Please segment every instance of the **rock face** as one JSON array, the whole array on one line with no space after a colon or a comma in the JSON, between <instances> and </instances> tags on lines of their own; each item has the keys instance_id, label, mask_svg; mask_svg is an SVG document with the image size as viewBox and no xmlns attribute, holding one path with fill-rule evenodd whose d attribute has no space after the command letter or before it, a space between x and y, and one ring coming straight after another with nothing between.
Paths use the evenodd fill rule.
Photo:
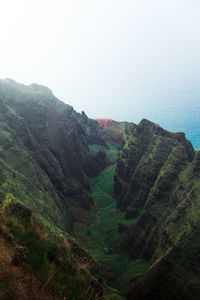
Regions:
<instances>
[{"instance_id":1,"label":"rock face","mask_svg":"<svg viewBox=\"0 0 200 300\"><path fill-rule=\"evenodd\" d=\"M174 147L180 145L184 147L188 161L192 161L195 155L191 144L185 137L184 133L177 133L169 132L163 129L158 125L144 119L140 123L137 127L135 124L127 125L125 132L125 144L122 150L115 174L115 193L119 208L127 211L127 218L131 218L137 216L142 208L144 207L147 197L157 178L161 169L169 157Z\"/></svg>"},{"instance_id":2,"label":"rock face","mask_svg":"<svg viewBox=\"0 0 200 300\"><path fill-rule=\"evenodd\" d=\"M76 113L72 107L56 99L52 93L48 88L35 84L28 86L22 85L10 80L0 80L0 170L4 170L7 177L7 186L4 186L5 192L10 192L30 206L33 210L38 212L41 216L46 218L55 225L68 231L72 225L73 216L71 212L70 206L79 205L86 209L92 205L92 201L88 196L88 191L90 191L90 185L89 178L98 174L105 165L105 154L101 151L94 155L90 154L89 145L105 145L104 136L97 122L90 119L83 113L81 114Z\"/></svg>"},{"instance_id":3,"label":"rock face","mask_svg":"<svg viewBox=\"0 0 200 300\"><path fill-rule=\"evenodd\" d=\"M198 299L200 294L200 265L197 259L200 246L199 234L200 226L200 204L199 200L200 186L199 182L200 170L200 153L196 157L191 145L186 139L183 133L174 133L165 131L157 125L143 119L138 126L129 126L126 131L125 142L118 164L115 176L115 191L119 208L125 210L127 218L137 217L135 222L122 232L120 239L120 245L132 259L144 258L151 265L145 276L140 282L135 283L128 295L128 299Z\"/></svg>"},{"instance_id":4,"label":"rock face","mask_svg":"<svg viewBox=\"0 0 200 300\"><path fill-rule=\"evenodd\" d=\"M106 294L106 288L93 260L81 251L80 247L68 236L61 244L60 238L65 233L70 233L77 213L82 214L86 227L88 210L96 212L92 197L98 197L98 201L105 201L105 192L99 194L100 189L91 192L92 177L96 177L107 165L112 166L118 160L114 178L115 184L115 195L118 208L125 212L126 219L122 216L113 232L118 249L113 248L117 255L123 252L134 262L134 269L138 267L137 262L142 261L144 271L140 270L137 278L137 272L125 275L130 281L130 288L127 294L127 299L149 300L157 299L170 300L187 299L198 300L200 293L200 265L199 261L200 239L200 151L196 156L192 146L183 133L170 132L147 120L142 120L139 125L120 123L110 120L90 120L85 113L76 113L72 107L56 99L48 88L35 84L28 86L22 85L10 80L0 80L0 236L3 246L9 254L6 259L0 254L0 264L10 279L13 271L18 270L24 275L31 265L37 274L35 280L39 293L44 292L41 288L41 277L45 289L47 283L52 283L52 294L57 290L59 300L66 296L70 299L84 297L88 299L121 299L116 292L109 298ZM0 273L1 279L7 289L4 273ZM123 147L118 157L119 148L116 144ZM112 210L107 219L114 217ZM30 289L27 299L33 294ZM19 281L18 287L25 287ZM62 273L57 278L57 271ZM28 265L23 270L22 265ZM44 271L38 271L44 266ZM63 263L67 266L63 270ZM39 263L42 257L43 263ZM57 270L55 274L51 270ZM105 182L109 185L113 183ZM44 298L42 294L37 294Z\"/></svg>"}]
</instances>

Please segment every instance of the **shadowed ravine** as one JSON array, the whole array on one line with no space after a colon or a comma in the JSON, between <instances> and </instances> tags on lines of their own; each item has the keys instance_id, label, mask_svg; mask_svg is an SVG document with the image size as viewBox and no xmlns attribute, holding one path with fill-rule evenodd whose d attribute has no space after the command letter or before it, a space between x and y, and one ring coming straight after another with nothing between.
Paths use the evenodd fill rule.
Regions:
<instances>
[{"instance_id":1,"label":"shadowed ravine","mask_svg":"<svg viewBox=\"0 0 200 300\"><path fill-rule=\"evenodd\" d=\"M144 119L137 125L132 123L120 123L106 119L96 121L89 119L85 113L78 114L69 106L56 99L48 88L36 85L24 86L10 80L0 81L0 270L0 299L19 299L114 300L156 300L199 300L200 290L199 238L200 226L200 152L195 152L191 144L185 137L184 133L169 132L151 121Z\"/></svg>"},{"instance_id":2,"label":"shadowed ravine","mask_svg":"<svg viewBox=\"0 0 200 300\"><path fill-rule=\"evenodd\" d=\"M122 253L116 245L119 237L118 229L119 223L126 225L132 224L136 220L128 220L124 219L125 213L120 211L116 208L116 201L113 196L114 180L114 173L116 164L112 164L112 165L104 169L93 183L93 191L91 194L94 198L96 209L94 209L89 218L92 221L88 224L80 223L76 223L74 229L74 233L81 246L93 256L101 264L101 272L108 281L110 285L123 291L125 291L126 285L132 277L139 278L147 270L148 266L143 260L130 261L123 252Z\"/></svg>"}]
</instances>

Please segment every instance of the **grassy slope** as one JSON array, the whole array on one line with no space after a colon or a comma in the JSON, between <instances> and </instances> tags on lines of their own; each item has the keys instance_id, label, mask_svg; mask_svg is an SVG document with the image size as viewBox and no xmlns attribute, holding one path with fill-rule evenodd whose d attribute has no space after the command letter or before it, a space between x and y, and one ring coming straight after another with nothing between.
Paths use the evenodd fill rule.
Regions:
<instances>
[{"instance_id":1,"label":"grassy slope","mask_svg":"<svg viewBox=\"0 0 200 300\"><path fill-rule=\"evenodd\" d=\"M10 80L4 81L0 80L0 173L3 169L7 178L3 187L5 194L10 192L14 195L29 207L51 223L67 232L71 231L73 215L72 206L78 202L76 198L81 199L79 206L83 205L83 209L91 205L90 201L87 196L87 190L89 190L89 181L88 176L95 176L104 161L103 157L94 157L89 153L88 144L95 142L102 144L104 136L96 122L82 115L75 112L72 107L63 103L54 97L53 95L47 88L35 85L27 86L21 85Z\"/></svg>"},{"instance_id":2,"label":"grassy slope","mask_svg":"<svg viewBox=\"0 0 200 300\"><path fill-rule=\"evenodd\" d=\"M105 285L99 273L97 265L91 257L85 253L64 233L58 230L56 234L48 230L46 226L40 222L35 214L34 214L11 194L7 194L0 209L0 279L1 283L0 288L0 299L15 299L19 300L32 299L41 299L96 300L118 300L122 299L117 292Z\"/></svg>"},{"instance_id":3,"label":"grassy slope","mask_svg":"<svg viewBox=\"0 0 200 300\"><path fill-rule=\"evenodd\" d=\"M74 234L85 249L95 258L100 262L103 275L107 278L112 286L117 287L124 291L127 283L132 278L140 278L149 266L142 260L131 261L122 253L119 250L116 246L116 242L119 237L118 228L119 223L126 225L136 222L136 219L128 220L125 219L125 213L116 208L116 203L112 195L114 184L113 178L116 165L114 162L117 155L117 150L114 146L109 150L107 150L108 157L112 156L113 158L112 164L102 171L100 175L97 177L93 183L93 189L91 196L94 200L96 208L97 209L92 211L88 224L84 224L76 223L74 229Z\"/></svg>"}]
</instances>

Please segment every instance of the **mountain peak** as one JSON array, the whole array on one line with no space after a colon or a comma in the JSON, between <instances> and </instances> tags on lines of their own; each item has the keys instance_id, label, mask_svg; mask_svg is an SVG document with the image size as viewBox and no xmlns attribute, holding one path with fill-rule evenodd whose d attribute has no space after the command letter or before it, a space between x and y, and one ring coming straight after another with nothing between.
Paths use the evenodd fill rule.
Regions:
<instances>
[{"instance_id":1,"label":"mountain peak","mask_svg":"<svg viewBox=\"0 0 200 300\"><path fill-rule=\"evenodd\" d=\"M44 94L47 96L52 96L53 94L51 90L47 87L46 86L35 83L33 83L29 85L22 84L17 82L12 79L8 78L4 78L6 79L1 79L0 82L5 88L9 88L24 91L22 92L29 93Z\"/></svg>"},{"instance_id":2,"label":"mountain peak","mask_svg":"<svg viewBox=\"0 0 200 300\"><path fill-rule=\"evenodd\" d=\"M45 93L47 95L53 95L52 90L47 87L46 86L35 83L31 83L33 84L30 84L30 87L35 91Z\"/></svg>"}]
</instances>

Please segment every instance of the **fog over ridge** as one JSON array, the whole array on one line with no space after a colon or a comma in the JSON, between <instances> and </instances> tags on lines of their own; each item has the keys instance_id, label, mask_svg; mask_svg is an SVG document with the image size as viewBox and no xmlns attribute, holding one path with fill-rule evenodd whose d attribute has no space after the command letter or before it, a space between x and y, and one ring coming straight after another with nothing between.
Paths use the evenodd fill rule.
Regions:
<instances>
[{"instance_id":1,"label":"fog over ridge","mask_svg":"<svg viewBox=\"0 0 200 300\"><path fill-rule=\"evenodd\" d=\"M143 118L147 118L170 130L185 131L187 136L198 149L200 142L199 136L200 124L199 120L200 102L200 43L199 34L200 24L199 13L200 3L195 0L175 0L163 1L133 0L85 1L78 0L70 1L58 0L28 1L22 0L16 1L8 0L1 3L2 16L0 21L1 29L1 42L0 57L1 63L0 78L11 78L19 82L30 84L34 82L48 86L58 98L73 106L78 111L84 110L90 118L108 118L138 122Z\"/></svg>"}]
</instances>

